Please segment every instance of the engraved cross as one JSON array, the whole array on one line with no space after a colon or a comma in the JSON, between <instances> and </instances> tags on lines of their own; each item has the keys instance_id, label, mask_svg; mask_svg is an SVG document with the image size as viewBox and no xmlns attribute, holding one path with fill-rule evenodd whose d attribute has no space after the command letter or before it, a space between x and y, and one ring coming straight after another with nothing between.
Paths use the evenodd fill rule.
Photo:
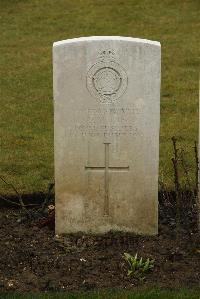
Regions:
<instances>
[{"instance_id":1,"label":"engraved cross","mask_svg":"<svg viewBox=\"0 0 200 299\"><path fill-rule=\"evenodd\" d=\"M85 166L86 171L87 170L94 171L104 171L104 176L105 174L104 181L104 189L105 187L104 196L104 216L109 216L109 172L120 172L129 171L129 166L119 167L109 166L109 144L111 143L104 143L105 145L105 166Z\"/></svg>"}]
</instances>

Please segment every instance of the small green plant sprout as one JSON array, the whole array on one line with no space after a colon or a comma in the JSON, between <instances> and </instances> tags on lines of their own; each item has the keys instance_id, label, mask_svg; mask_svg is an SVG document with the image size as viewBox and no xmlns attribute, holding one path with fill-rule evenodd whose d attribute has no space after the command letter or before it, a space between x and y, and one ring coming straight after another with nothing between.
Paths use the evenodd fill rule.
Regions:
<instances>
[{"instance_id":1,"label":"small green plant sprout","mask_svg":"<svg viewBox=\"0 0 200 299\"><path fill-rule=\"evenodd\" d=\"M153 269L154 265L154 259L151 259L143 260L143 258L138 258L137 252L134 257L132 255L128 253L124 253L124 258L127 262L129 266L128 273L126 274L130 277L132 277L136 278L140 280L144 280L145 276L144 277L145 273L146 273Z\"/></svg>"}]
</instances>

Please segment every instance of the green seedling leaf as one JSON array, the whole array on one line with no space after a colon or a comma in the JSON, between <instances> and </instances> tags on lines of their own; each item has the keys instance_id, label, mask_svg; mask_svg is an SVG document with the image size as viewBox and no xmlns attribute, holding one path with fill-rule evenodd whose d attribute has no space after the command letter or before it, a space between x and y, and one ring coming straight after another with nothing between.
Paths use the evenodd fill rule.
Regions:
<instances>
[{"instance_id":1,"label":"green seedling leaf","mask_svg":"<svg viewBox=\"0 0 200 299\"><path fill-rule=\"evenodd\" d=\"M129 266L128 272L127 274L128 276L132 276L142 281L144 280L144 273L147 272L154 267L154 261L156 260L152 260L148 258L146 261L141 257L139 260L137 252L134 257L132 255L128 253L124 253L124 258L127 262Z\"/></svg>"}]
</instances>

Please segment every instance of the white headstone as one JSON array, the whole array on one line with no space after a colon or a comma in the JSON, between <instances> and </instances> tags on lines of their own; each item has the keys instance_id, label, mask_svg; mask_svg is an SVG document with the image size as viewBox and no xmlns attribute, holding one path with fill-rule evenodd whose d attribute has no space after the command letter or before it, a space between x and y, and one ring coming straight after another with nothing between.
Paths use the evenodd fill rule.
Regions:
<instances>
[{"instance_id":1,"label":"white headstone","mask_svg":"<svg viewBox=\"0 0 200 299\"><path fill-rule=\"evenodd\" d=\"M78 38L55 42L53 46L53 58L55 125L55 164L56 210L56 233L84 232L101 233L112 230L130 231L145 234L157 234L157 214L159 143L160 97L160 42L139 39L122 37L88 37L86 38Z\"/></svg>"}]
</instances>

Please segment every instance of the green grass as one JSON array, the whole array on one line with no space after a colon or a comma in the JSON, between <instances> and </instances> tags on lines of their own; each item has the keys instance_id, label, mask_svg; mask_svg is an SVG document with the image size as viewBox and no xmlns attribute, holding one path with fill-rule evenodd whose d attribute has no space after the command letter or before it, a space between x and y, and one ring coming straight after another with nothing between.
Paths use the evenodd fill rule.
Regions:
<instances>
[{"instance_id":1,"label":"green grass","mask_svg":"<svg viewBox=\"0 0 200 299\"><path fill-rule=\"evenodd\" d=\"M54 293L24 294L2 294L3 297L0 298L11 299L76 299L74 298L81 299L137 299L199 299L200 295L199 290L167 290L151 289L153 290L123 291L104 291L84 292Z\"/></svg>"},{"instance_id":2,"label":"green grass","mask_svg":"<svg viewBox=\"0 0 200 299\"><path fill-rule=\"evenodd\" d=\"M170 139L173 135L177 136L181 144L187 152L189 168L193 171L194 163L192 151L193 141L197 139L198 125L198 93L199 59L200 2L196 0L155 0L151 1L146 0L38 0L0 0L0 24L1 32L0 57L0 174L13 183L19 191L28 193L46 190L48 182L53 179L53 113L52 90L52 43L59 40L81 36L98 35L117 35L137 37L160 41L162 46L162 79L161 102L160 155L160 178L165 181L168 187L172 187L172 169L171 164L172 148ZM4 185L0 183L0 194L12 193Z\"/></svg>"}]
</instances>

